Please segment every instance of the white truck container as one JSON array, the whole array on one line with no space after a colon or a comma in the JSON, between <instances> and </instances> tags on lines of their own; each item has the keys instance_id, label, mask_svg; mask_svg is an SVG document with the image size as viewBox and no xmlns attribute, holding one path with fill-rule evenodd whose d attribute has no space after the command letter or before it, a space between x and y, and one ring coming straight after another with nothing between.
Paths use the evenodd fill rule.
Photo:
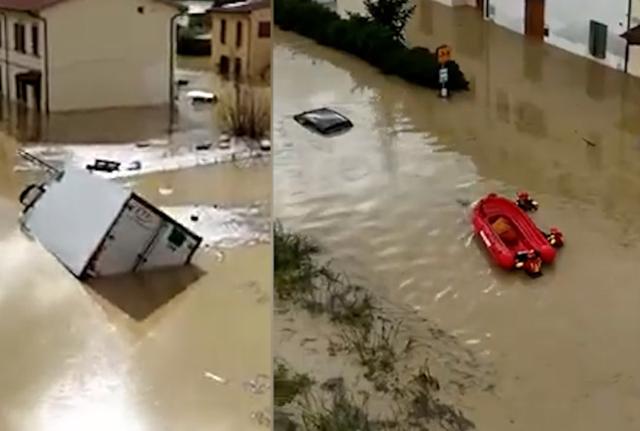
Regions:
<instances>
[{"instance_id":1,"label":"white truck container","mask_svg":"<svg viewBox=\"0 0 640 431\"><path fill-rule=\"evenodd\" d=\"M69 168L53 175L51 179L41 184L29 186L22 194L20 199L24 206L21 225L78 278L106 276L163 267L180 266L190 263L192 257L202 242L201 238L136 194L115 183L81 170Z\"/></svg>"}]
</instances>

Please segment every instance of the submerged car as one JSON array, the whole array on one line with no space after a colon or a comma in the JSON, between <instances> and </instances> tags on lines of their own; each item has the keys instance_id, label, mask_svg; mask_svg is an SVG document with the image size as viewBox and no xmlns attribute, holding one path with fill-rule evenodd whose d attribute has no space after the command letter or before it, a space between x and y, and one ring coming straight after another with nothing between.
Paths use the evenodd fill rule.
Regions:
<instances>
[{"instance_id":1,"label":"submerged car","mask_svg":"<svg viewBox=\"0 0 640 431\"><path fill-rule=\"evenodd\" d=\"M320 108L301 113L294 116L294 120L303 126L324 135L330 135L346 131L353 127L353 123L345 116L329 108Z\"/></svg>"}]
</instances>

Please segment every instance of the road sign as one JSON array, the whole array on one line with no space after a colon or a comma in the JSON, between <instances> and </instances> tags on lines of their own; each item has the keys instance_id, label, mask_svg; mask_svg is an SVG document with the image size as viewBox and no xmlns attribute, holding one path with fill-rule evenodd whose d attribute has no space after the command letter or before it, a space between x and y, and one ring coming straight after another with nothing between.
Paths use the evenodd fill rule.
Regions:
<instances>
[{"instance_id":1,"label":"road sign","mask_svg":"<svg viewBox=\"0 0 640 431\"><path fill-rule=\"evenodd\" d=\"M448 69L446 68L441 68L439 72L439 82L442 84L444 84L448 82Z\"/></svg>"},{"instance_id":2,"label":"road sign","mask_svg":"<svg viewBox=\"0 0 640 431\"><path fill-rule=\"evenodd\" d=\"M450 46L446 45L442 45L436 49L436 53L438 60L439 64L443 65L447 63L447 62L451 60L452 52L452 50Z\"/></svg>"}]
</instances>

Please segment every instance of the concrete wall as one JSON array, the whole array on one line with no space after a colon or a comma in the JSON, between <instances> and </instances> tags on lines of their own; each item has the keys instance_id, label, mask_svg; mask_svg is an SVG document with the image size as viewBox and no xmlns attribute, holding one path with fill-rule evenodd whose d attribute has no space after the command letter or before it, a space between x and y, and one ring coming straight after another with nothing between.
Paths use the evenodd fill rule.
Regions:
<instances>
[{"instance_id":1,"label":"concrete wall","mask_svg":"<svg viewBox=\"0 0 640 431\"><path fill-rule=\"evenodd\" d=\"M619 35L626 31L628 0L545 0L545 22L550 34L545 38L546 42L564 49L618 69L624 69L625 48L626 44ZM525 0L490 0L490 17L498 24L520 33L524 33L525 9ZM589 26L592 19L607 25L608 29L607 52L606 58L602 60L596 59L590 55L588 47L589 41Z\"/></svg>"},{"instance_id":2,"label":"concrete wall","mask_svg":"<svg viewBox=\"0 0 640 431\"><path fill-rule=\"evenodd\" d=\"M247 13L214 13L212 17L212 60L215 70L218 71L222 55L230 59L230 76L235 76L235 59L240 59L241 69L240 78L251 80L259 80L271 62L271 38L259 38L258 31L260 22L266 22L271 23L271 9L264 8ZM221 41L222 20L226 22L226 39L223 45ZM237 28L239 22L242 30L241 44L237 45Z\"/></svg>"},{"instance_id":3,"label":"concrete wall","mask_svg":"<svg viewBox=\"0 0 640 431\"><path fill-rule=\"evenodd\" d=\"M170 57L171 17L177 14L177 10L163 3L150 0L67 0L42 12L48 23L50 62L50 107L52 111L63 111L118 107L128 107L166 104L170 102L170 80L171 70ZM142 13L138 11L139 6L143 8Z\"/></svg>"},{"instance_id":4,"label":"concrete wall","mask_svg":"<svg viewBox=\"0 0 640 431\"><path fill-rule=\"evenodd\" d=\"M45 49L43 25L41 21L25 13L11 12L7 11L0 14L0 38L1 42L0 53L0 66L1 70L0 77L3 96L8 96L10 100L17 100L15 80L17 74L33 70L41 72L43 77L42 82L41 106L43 110L46 105L46 81L44 77L44 55ZM14 24L19 22L25 26L25 43L26 53L15 51ZM39 48L37 56L32 50L32 26L38 27L39 37ZM33 93L28 91L28 107L35 107L35 99Z\"/></svg>"},{"instance_id":5,"label":"concrete wall","mask_svg":"<svg viewBox=\"0 0 640 431\"><path fill-rule=\"evenodd\" d=\"M583 56L591 58L588 46L589 42L590 20L595 20L608 26L607 49L607 55L605 59L598 61L620 70L624 70L625 52L626 42L619 36L627 30L627 22L628 0L599 0L595 1L571 0L549 0L546 7L545 16L546 23L549 28L549 36L546 41L551 44Z\"/></svg>"},{"instance_id":6,"label":"concrete wall","mask_svg":"<svg viewBox=\"0 0 640 431\"><path fill-rule=\"evenodd\" d=\"M489 0L489 4L488 8L489 16L495 23L503 26L520 33L524 33L525 0Z\"/></svg>"}]
</instances>

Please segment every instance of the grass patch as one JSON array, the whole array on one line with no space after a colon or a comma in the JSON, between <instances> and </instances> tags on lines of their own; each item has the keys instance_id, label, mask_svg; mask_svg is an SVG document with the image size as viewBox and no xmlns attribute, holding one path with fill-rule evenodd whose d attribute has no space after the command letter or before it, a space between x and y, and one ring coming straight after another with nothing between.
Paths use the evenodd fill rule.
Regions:
<instances>
[{"instance_id":1,"label":"grass patch","mask_svg":"<svg viewBox=\"0 0 640 431\"><path fill-rule=\"evenodd\" d=\"M382 422L371 419L368 412L368 399L366 396L358 399L348 394L343 385L339 386L331 393L329 401L320 401L307 399L301 404L302 408L301 422L305 431L379 431L383 429L388 429Z\"/></svg>"},{"instance_id":2,"label":"grass patch","mask_svg":"<svg viewBox=\"0 0 640 431\"><path fill-rule=\"evenodd\" d=\"M394 372L396 363L409 349L411 342L406 342L404 348L399 346L399 333L401 329L401 323L390 321L380 316L374 316L370 326L348 326L342 330L338 342L331 342L332 355L340 351L346 351L356 355L360 364L365 370L364 377L373 383L378 392L389 392L398 388L398 382L394 380L395 376Z\"/></svg>"},{"instance_id":3,"label":"grass patch","mask_svg":"<svg viewBox=\"0 0 640 431\"><path fill-rule=\"evenodd\" d=\"M409 48L397 40L391 30L362 15L352 14L346 19L312 0L275 0L274 23L286 31L292 31L314 40L319 43L354 55L376 67L386 74L395 75L415 84L435 89L440 89L439 76L440 65L435 54L426 48ZM444 66L448 69L449 77L448 90L469 90L469 83L455 61L450 61Z\"/></svg>"},{"instance_id":4,"label":"grass patch","mask_svg":"<svg viewBox=\"0 0 640 431\"><path fill-rule=\"evenodd\" d=\"M458 410L442 401L439 396L440 384L425 365L410 376L402 377L398 365L411 351L415 340L402 334L402 321L385 318L382 308L377 307L372 296L364 287L351 283L347 277L334 271L329 263L320 263L321 247L309 237L285 231L278 221L274 228L274 286L277 305L295 304L314 314L324 314L339 327L339 337L329 342L329 353L334 356L342 352L355 355L366 379L372 383L377 393L387 395L394 414L394 421L372 420L367 411L368 395L357 399L349 394L340 378L339 384L323 385L330 398L315 396L311 377L290 372L282 362L276 362L274 390L277 408L297 404L299 412L297 417L301 423L295 422L287 414L287 429L301 429L306 431L379 430L409 430L426 431L434 424L447 431L469 431L475 426Z\"/></svg>"},{"instance_id":5,"label":"grass patch","mask_svg":"<svg viewBox=\"0 0 640 431\"><path fill-rule=\"evenodd\" d=\"M286 232L280 223L276 223L274 230L274 282L276 297L279 301L292 302L301 306L313 314L326 314L333 322L364 328L370 328L373 320L374 307L371 295L361 286L350 282L347 277L332 270L329 264L318 263L317 257L321 250L317 243L305 236Z\"/></svg>"},{"instance_id":6,"label":"grass patch","mask_svg":"<svg viewBox=\"0 0 640 431\"><path fill-rule=\"evenodd\" d=\"M261 139L269 136L271 124L271 93L269 88L255 87L237 83L229 83L227 87L223 88L220 95L220 100L217 107L217 114L220 125L224 131L235 136L252 138L253 139Z\"/></svg>"},{"instance_id":7,"label":"grass patch","mask_svg":"<svg viewBox=\"0 0 640 431\"><path fill-rule=\"evenodd\" d=\"M282 359L275 359L274 370L274 403L276 407L281 407L290 404L298 395L305 395L314 383L314 380L305 374L300 374L292 371Z\"/></svg>"},{"instance_id":8,"label":"grass patch","mask_svg":"<svg viewBox=\"0 0 640 431\"><path fill-rule=\"evenodd\" d=\"M467 431L475 429L474 423L467 419L461 411L441 401L438 396L440 389L440 384L436 378L432 376L426 365L418 371L412 378L407 387L407 391L406 396L409 401L408 421L415 427L419 427L426 422L437 422L442 429L449 431Z\"/></svg>"}]
</instances>

